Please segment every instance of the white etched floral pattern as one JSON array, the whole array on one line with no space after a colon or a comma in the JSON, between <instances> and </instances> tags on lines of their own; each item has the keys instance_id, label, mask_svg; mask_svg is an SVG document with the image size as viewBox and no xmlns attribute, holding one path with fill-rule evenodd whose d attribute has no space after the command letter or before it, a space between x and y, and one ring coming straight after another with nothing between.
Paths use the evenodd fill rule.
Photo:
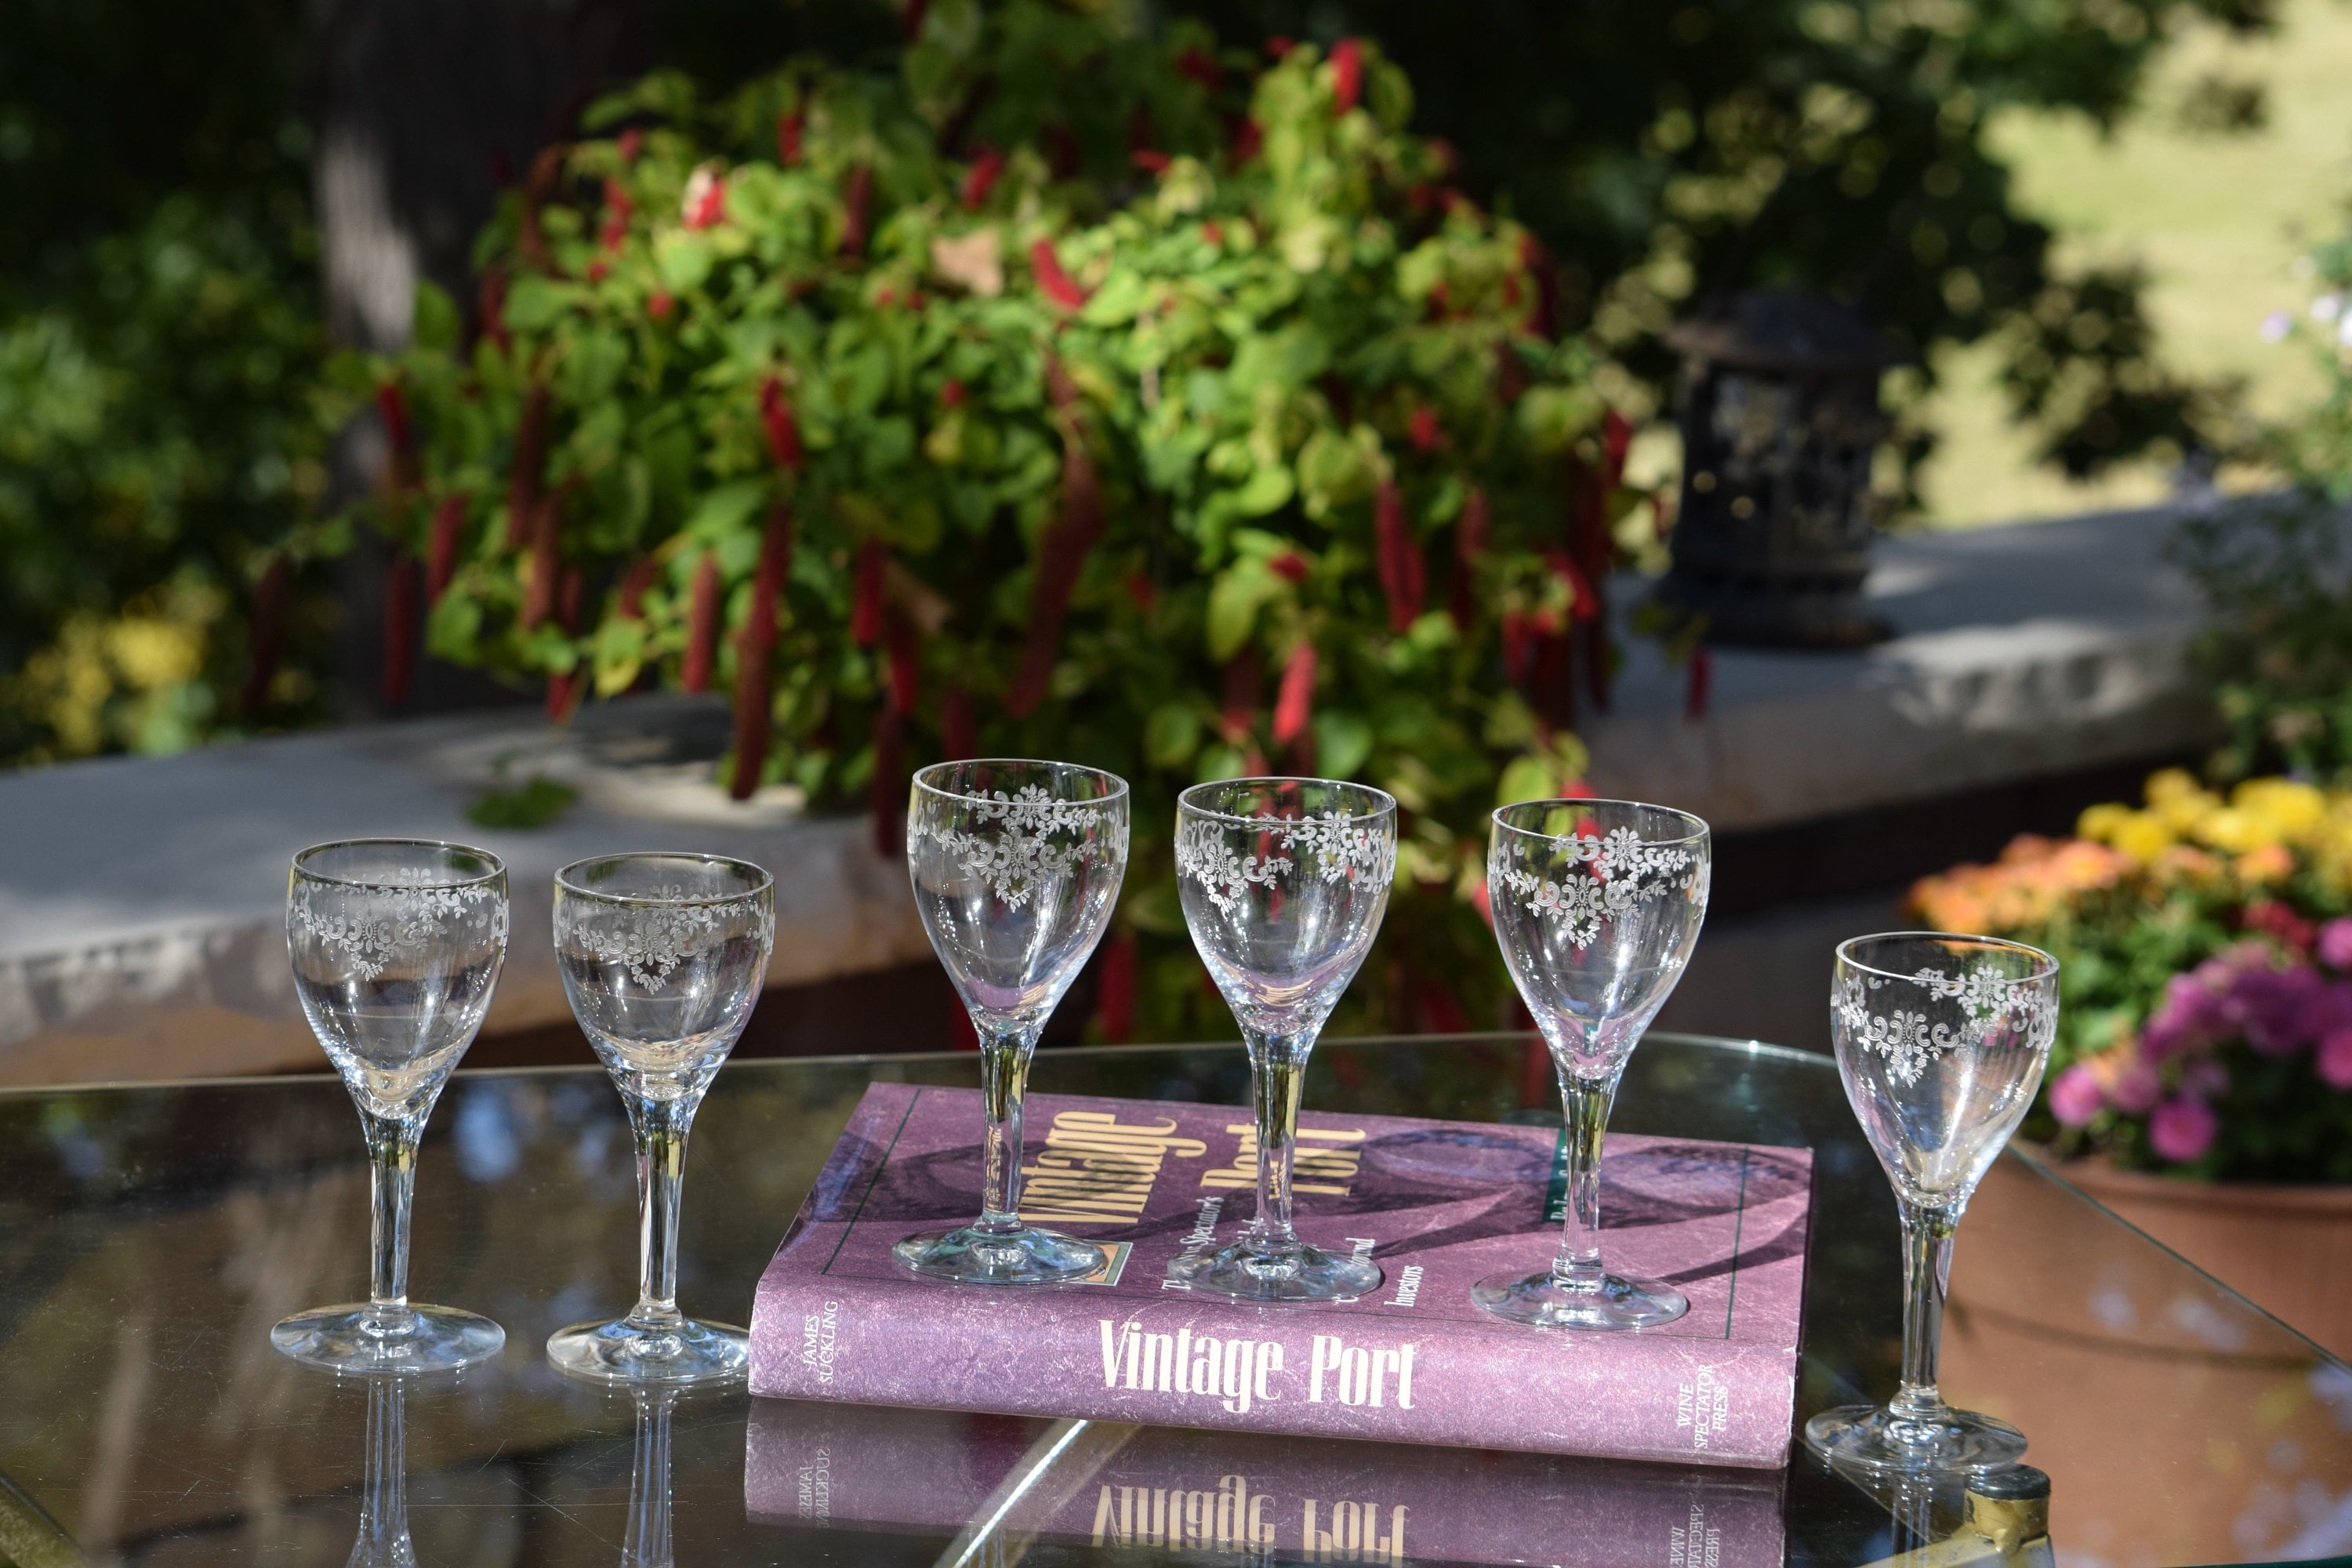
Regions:
<instances>
[{"instance_id":1,"label":"white etched floral pattern","mask_svg":"<svg viewBox=\"0 0 2352 1568\"><path fill-rule=\"evenodd\" d=\"M738 933L731 930L730 907L720 903L684 901L690 896L682 888L667 887L651 897L677 901L621 906L567 903L560 907L564 925L558 934L559 942L584 950L600 962L622 966L635 984L648 991L661 987L679 966ZM761 910L757 933L763 948L769 944L772 927L772 912Z\"/></svg>"},{"instance_id":2,"label":"white etched floral pattern","mask_svg":"<svg viewBox=\"0 0 2352 1568\"><path fill-rule=\"evenodd\" d=\"M2048 987L2041 981L2011 979L1991 964L1981 964L1957 977L1927 967L1900 981L1847 973L1838 980L1834 1004L1840 1021L1854 1041L1887 1060L1889 1076L1904 1086L1916 1083L1928 1064L1952 1050L1993 1044L2046 1053L2055 1034L2056 1010ZM1958 1002L1967 1022L1958 1026L1931 1020L1926 1010L1897 1007L1874 1013L1869 994L1891 984L1915 984L1933 996Z\"/></svg>"},{"instance_id":3,"label":"white etched floral pattern","mask_svg":"<svg viewBox=\"0 0 2352 1568\"><path fill-rule=\"evenodd\" d=\"M492 941L502 946L507 934L508 902L487 882L456 887L428 884L429 872L385 873L383 881L362 885L322 882L298 876L288 904L294 924L330 952L341 953L357 978L372 982L395 963L424 963L426 956L416 950L449 925L488 907Z\"/></svg>"},{"instance_id":4,"label":"white etched floral pattern","mask_svg":"<svg viewBox=\"0 0 2352 1568\"><path fill-rule=\"evenodd\" d=\"M1704 871L1704 861L1685 847L1646 843L1633 829L1620 826L1604 835L1572 835L1534 839L1568 863L1557 879L1528 870L1517 862L1528 836L1513 834L1496 846L1490 877L1535 915L1565 922L1571 943L1580 952L1599 938L1604 922L1671 891L1690 892Z\"/></svg>"},{"instance_id":5,"label":"white etched floral pattern","mask_svg":"<svg viewBox=\"0 0 2352 1568\"><path fill-rule=\"evenodd\" d=\"M946 850L1011 909L1021 909L1043 888L1065 879L1081 865L1123 865L1127 847L1125 816L1095 803L1057 799L1033 784L1010 795L1002 791L968 796L971 830L918 814L910 830L918 841L928 840Z\"/></svg>"},{"instance_id":6,"label":"white etched floral pattern","mask_svg":"<svg viewBox=\"0 0 2352 1568\"><path fill-rule=\"evenodd\" d=\"M1318 879L1332 884L1359 872L1374 886L1384 885L1394 877L1394 842L1362 821L1332 811L1315 816L1289 818L1265 818L1246 826L1205 817L1188 817L1179 826L1174 847L1179 875L1197 881L1220 913L1234 910L1251 885L1268 886L1298 866L1287 850L1312 858ZM1237 829L1259 836L1259 852L1243 856L1230 840Z\"/></svg>"}]
</instances>

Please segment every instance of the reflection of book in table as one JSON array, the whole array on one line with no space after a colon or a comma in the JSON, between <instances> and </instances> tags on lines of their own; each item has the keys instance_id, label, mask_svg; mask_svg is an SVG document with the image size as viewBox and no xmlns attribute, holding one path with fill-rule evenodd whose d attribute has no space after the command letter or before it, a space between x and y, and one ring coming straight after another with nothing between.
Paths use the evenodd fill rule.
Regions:
<instances>
[{"instance_id":1,"label":"reflection of book in table","mask_svg":"<svg viewBox=\"0 0 2352 1568\"><path fill-rule=\"evenodd\" d=\"M1087 1422L765 1399L753 1401L746 1463L747 1511L762 1521L954 1532L1010 1542L1040 1538L1106 1547L1228 1552L1287 1562L1642 1564L1778 1564L1782 1555L1779 1475L1490 1451L1448 1450Z\"/></svg>"},{"instance_id":2,"label":"reflection of book in table","mask_svg":"<svg viewBox=\"0 0 2352 1568\"><path fill-rule=\"evenodd\" d=\"M1612 1268L1675 1282L1694 1303L1678 1322L1630 1334L1538 1330L1492 1320L1469 1300L1473 1281L1507 1268L1540 1268L1554 1253L1565 1163L1558 1129L1307 1113L1303 1119L1299 1230L1315 1245L1370 1255L1387 1272L1381 1289L1363 1299L1309 1309L1246 1307L1193 1295L1165 1277L1171 1259L1232 1239L1250 1215L1246 1111L1224 1106L1031 1096L1023 1215L1113 1246L1108 1279L1046 1290L950 1287L912 1277L890 1257L891 1244L912 1230L967 1219L980 1184L980 1104L976 1092L884 1084L872 1086L760 1283L752 1326L752 1392L788 1397L1749 1467L1786 1462L1811 1175L1806 1151L1656 1138L1611 1137L1602 1162L1607 1256Z\"/></svg>"}]
</instances>

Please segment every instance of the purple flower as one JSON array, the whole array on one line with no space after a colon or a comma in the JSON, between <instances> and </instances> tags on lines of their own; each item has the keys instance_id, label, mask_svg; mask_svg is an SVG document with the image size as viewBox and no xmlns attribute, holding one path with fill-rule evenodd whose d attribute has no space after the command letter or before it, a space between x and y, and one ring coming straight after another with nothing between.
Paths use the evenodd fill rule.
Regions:
<instances>
[{"instance_id":1,"label":"purple flower","mask_svg":"<svg viewBox=\"0 0 2352 1568\"><path fill-rule=\"evenodd\" d=\"M2049 1103L2053 1113L2063 1126L2079 1127L2087 1123L2102 1108L2104 1096L2095 1075L2086 1064L2077 1063L2063 1070L2052 1083L2049 1091Z\"/></svg>"},{"instance_id":2,"label":"purple flower","mask_svg":"<svg viewBox=\"0 0 2352 1568\"><path fill-rule=\"evenodd\" d=\"M2352 1088L2352 1026L2333 1031L2322 1037L2318 1045L2316 1066L2320 1077L2332 1087L2341 1089Z\"/></svg>"},{"instance_id":3,"label":"purple flower","mask_svg":"<svg viewBox=\"0 0 2352 1568\"><path fill-rule=\"evenodd\" d=\"M2157 1104L2162 1094L2161 1083L2155 1070L2144 1062L2134 1061L2119 1074L2111 1094L2112 1102L2121 1110L2133 1115L2145 1114Z\"/></svg>"},{"instance_id":4,"label":"purple flower","mask_svg":"<svg viewBox=\"0 0 2352 1568\"><path fill-rule=\"evenodd\" d=\"M2315 948L2320 961L2330 968L2339 972L2352 972L2352 917L2341 917L2321 925Z\"/></svg>"},{"instance_id":5,"label":"purple flower","mask_svg":"<svg viewBox=\"0 0 2352 1568\"><path fill-rule=\"evenodd\" d=\"M2273 310L2264 317L2260 331L2263 341L2273 343L2283 341L2292 330L2293 319L2288 312L2282 310Z\"/></svg>"},{"instance_id":6,"label":"purple flower","mask_svg":"<svg viewBox=\"0 0 2352 1568\"><path fill-rule=\"evenodd\" d=\"M2248 968L2240 971L2223 1003L2224 1011L2255 1050L2269 1056L2288 1056L2312 1040L2309 1024L2315 1008L2327 1005L2326 988L2315 970L2299 965L2292 969Z\"/></svg>"},{"instance_id":7,"label":"purple flower","mask_svg":"<svg viewBox=\"0 0 2352 1568\"><path fill-rule=\"evenodd\" d=\"M2216 961L2210 961L2192 973L2175 975L2167 984L2163 997L2140 1032L2143 1056L2151 1063L2207 1047L2228 1028L2219 993L2233 976Z\"/></svg>"},{"instance_id":8,"label":"purple flower","mask_svg":"<svg viewBox=\"0 0 2352 1568\"><path fill-rule=\"evenodd\" d=\"M2211 1109L2199 1100L2176 1096L2158 1106L2151 1117L2148 1129L2151 1144L2158 1154L2170 1163L2184 1163L2196 1160L2209 1149L2218 1133L2218 1121Z\"/></svg>"}]
</instances>

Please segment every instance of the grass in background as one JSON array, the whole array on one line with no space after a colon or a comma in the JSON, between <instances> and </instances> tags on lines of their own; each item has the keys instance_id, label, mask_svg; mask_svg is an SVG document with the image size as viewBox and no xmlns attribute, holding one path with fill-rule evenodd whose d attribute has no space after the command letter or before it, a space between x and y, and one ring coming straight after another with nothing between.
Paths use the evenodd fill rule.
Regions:
<instances>
[{"instance_id":1,"label":"grass in background","mask_svg":"<svg viewBox=\"0 0 2352 1568\"><path fill-rule=\"evenodd\" d=\"M2168 361L2187 374L2242 377L2252 412L2280 416L2319 392L2317 375L2296 353L2263 342L2258 327L2270 310L2302 308L2309 291L2292 273L2296 257L2343 222L2352 186L2352 0L2282 0L2279 29L2269 37L2237 43L2215 29L2196 36L2163 61L2136 117L2110 138L2081 115L2011 111L1993 126L1993 145L2013 164L2023 206L2059 231L2061 265L2137 259L2151 275L2147 304ZM2095 483L2077 484L2034 460L2031 438L2011 426L1989 351L1961 350L1937 363L1943 384L1931 410L1944 444L1923 475L1927 521L1936 526L1963 526L2161 500L2173 477L2153 462L2120 468ZM2210 76L2263 84L2268 118L2259 128L2228 134L2189 129L2184 110L2199 82Z\"/></svg>"}]
</instances>

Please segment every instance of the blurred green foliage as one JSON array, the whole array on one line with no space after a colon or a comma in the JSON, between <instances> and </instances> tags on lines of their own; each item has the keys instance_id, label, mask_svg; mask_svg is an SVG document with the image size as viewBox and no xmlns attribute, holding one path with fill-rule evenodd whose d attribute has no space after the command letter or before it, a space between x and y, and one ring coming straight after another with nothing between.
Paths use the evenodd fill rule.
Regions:
<instances>
[{"instance_id":1,"label":"blurred green foliage","mask_svg":"<svg viewBox=\"0 0 2352 1568\"><path fill-rule=\"evenodd\" d=\"M241 614L258 555L323 487L322 437L308 405L323 356L307 185L308 134L294 110L299 37L296 5L269 0L162 8L114 0L13 0L0 24L0 759L35 760L108 750L174 751L220 730L247 661ZM317 710L299 657L278 694L288 720ZM318 617L296 616L298 633L316 634Z\"/></svg>"},{"instance_id":2,"label":"blurred green foliage","mask_svg":"<svg viewBox=\"0 0 2352 1568\"><path fill-rule=\"evenodd\" d=\"M2272 25L2270 0L2105 0L2075 5L2036 0L1773 0L1740 5L1612 0L1488 0L1465 7L1410 0L1189 0L1186 5L1232 35L1373 36L1415 72L1420 127L1459 146L1468 183L1542 236L1564 265L1563 324L1591 324L1597 344L1654 398L1673 371L1657 332L1713 291L1779 283L1822 289L1846 300L1919 349L1991 338L2000 344L2013 410L2035 428L2042 455L2079 477L2138 453L2232 447L2241 440L2227 385L2193 384L2164 367L2139 303L2140 279L2127 264L2066 270L2053 261L2052 231L2018 208L2010 171L1989 147L1987 126L2006 107L2072 108L2107 126L2134 112L2148 67L2168 44L2201 23L2246 32ZM1932 448L1934 431L1907 419L1897 445L1915 462ZM1603 382L1613 399L1639 410L1629 386Z\"/></svg>"}]
</instances>

